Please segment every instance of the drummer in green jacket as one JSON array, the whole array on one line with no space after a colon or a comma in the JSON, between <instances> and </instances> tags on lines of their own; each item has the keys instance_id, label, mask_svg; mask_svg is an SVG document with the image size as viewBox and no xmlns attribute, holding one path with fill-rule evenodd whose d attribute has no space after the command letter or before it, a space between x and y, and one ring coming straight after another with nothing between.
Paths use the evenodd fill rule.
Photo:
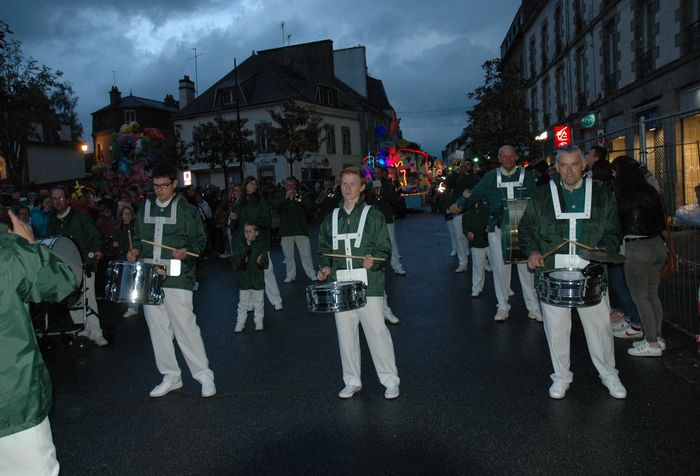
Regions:
<instances>
[{"instance_id":1,"label":"drummer in green jacket","mask_svg":"<svg viewBox=\"0 0 700 476\"><path fill-rule=\"evenodd\" d=\"M10 211L14 232L0 231L0 257L4 272L0 274L0 306L2 310L0 332L0 474L7 475L30 474L58 475L59 469L48 417L52 401L52 389L50 377L38 347L28 310L28 302L60 301L73 292L77 285L77 280L71 268L52 253L48 247L36 245L30 226L22 222Z\"/></svg>"},{"instance_id":2,"label":"drummer in green jacket","mask_svg":"<svg viewBox=\"0 0 700 476\"><path fill-rule=\"evenodd\" d=\"M196 271L196 258L189 253L199 254L205 250L207 241L201 217L197 209L176 193L178 171L167 162L154 166L152 177L155 196L147 199L138 215L134 248L127 253L128 261L134 261L138 258L147 263L165 266L168 274L163 283L164 296L163 303L158 305L143 305L144 313L150 334L157 367L164 380L149 393L152 398L162 397L171 391L182 387L181 371L177 361L172 341L174 336L192 375L202 386L201 397L212 397L216 392L213 373L210 369L200 330L196 322L196 316L193 311L193 289ZM163 246L154 246L141 240L147 240ZM182 268L177 272L178 264Z\"/></svg>"},{"instance_id":3,"label":"drummer in green jacket","mask_svg":"<svg viewBox=\"0 0 700 476\"><path fill-rule=\"evenodd\" d=\"M396 399L399 395L399 381L392 340L383 318L385 260L391 255L391 246L384 216L381 212L365 204L361 198L366 186L365 179L358 168L345 168L339 176L343 203L323 220L319 233L320 269L318 273L319 282L329 278L333 281L364 281L366 285L366 306L356 309L335 313L335 319L345 386L339 393L339 398L350 398L362 388L360 366L359 324L362 326L380 382L386 387L385 399ZM341 254L347 258L331 257L327 254ZM363 258L349 258L355 256Z\"/></svg>"},{"instance_id":4,"label":"drummer in green jacket","mask_svg":"<svg viewBox=\"0 0 700 476\"><path fill-rule=\"evenodd\" d=\"M83 312L86 318L85 329L79 334L86 336L98 346L108 345L108 341L104 338L100 324L99 315L95 292L95 275L97 268L97 261L102 258L103 245L100 233L91 217L86 213L75 210L68 204L66 189L62 187L54 187L51 191L52 204L55 211L48 224L48 233L51 237L62 235L70 238L78 245L85 268L84 278L86 290L85 294L87 310L75 309L70 312L73 322L77 324L83 323Z\"/></svg>"},{"instance_id":5,"label":"drummer in green jacket","mask_svg":"<svg viewBox=\"0 0 700 476\"><path fill-rule=\"evenodd\" d=\"M258 239L260 231L256 223L249 222L243 222L243 229L244 239L237 241L234 245L231 259L238 276L239 298L237 322L234 332L238 333L243 332L247 318L248 311L252 306L254 313L255 331L263 330L264 306L264 291L265 285L264 272L268 265L268 253L269 249L265 242Z\"/></svg>"},{"instance_id":6,"label":"drummer in green jacket","mask_svg":"<svg viewBox=\"0 0 700 476\"><path fill-rule=\"evenodd\" d=\"M543 258L547 253L557 248L566 239L612 252L617 251L622 239L615 197L610 188L583 176L584 160L581 152L577 147L571 146L557 151L556 166L560 177L551 181L547 186L538 187L526 209L519 226L519 236L522 247L528 257L528 267L537 270L559 268L582 268L588 264L575 254L576 248L573 244L566 245L560 254ZM619 378L615 366L614 341L609 320L610 309L606 299L601 299L598 304L577 307L590 355L602 381L612 397L619 399L626 398L627 393ZM554 372L551 376L553 383L548 391L552 399L563 399L574 377L570 367L571 308L552 305L542 301L544 327Z\"/></svg>"}]
</instances>

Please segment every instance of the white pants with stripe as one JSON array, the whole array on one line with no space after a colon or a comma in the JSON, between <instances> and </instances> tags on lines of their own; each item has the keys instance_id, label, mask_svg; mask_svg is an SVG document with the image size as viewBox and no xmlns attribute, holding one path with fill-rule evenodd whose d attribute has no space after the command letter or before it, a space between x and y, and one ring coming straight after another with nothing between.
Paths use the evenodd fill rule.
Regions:
<instances>
[{"instance_id":1,"label":"white pants with stripe","mask_svg":"<svg viewBox=\"0 0 700 476\"><path fill-rule=\"evenodd\" d=\"M0 475L7 476L55 476L59 474L59 464L56 458L56 453L48 417L46 417L41 423L31 428L0 438Z\"/></svg>"},{"instance_id":2,"label":"white pants with stripe","mask_svg":"<svg viewBox=\"0 0 700 476\"><path fill-rule=\"evenodd\" d=\"M200 330L196 322L196 317L193 311L193 292L188 290L169 288L164 288L164 299L161 305L144 305L144 312L152 342L157 368L164 378L173 381L180 380L181 372L176 359L173 338L175 338L191 373L194 379L201 383L208 382L213 382L214 377L209 365Z\"/></svg>"},{"instance_id":3,"label":"white pants with stripe","mask_svg":"<svg viewBox=\"0 0 700 476\"><path fill-rule=\"evenodd\" d=\"M246 323L248 311L251 307L254 312L254 323L262 323L264 316L264 291L262 290L246 289L248 290L239 290L239 300L237 316L237 324Z\"/></svg>"},{"instance_id":4,"label":"white pants with stripe","mask_svg":"<svg viewBox=\"0 0 700 476\"><path fill-rule=\"evenodd\" d=\"M305 235L297 235L293 236L285 236L281 237L281 245L284 255L286 266L286 280L294 280L296 277L296 265L294 251L295 243L298 250L303 268L308 278L312 280L316 280L317 274L314 269L311 253L309 237Z\"/></svg>"},{"instance_id":5,"label":"white pants with stripe","mask_svg":"<svg viewBox=\"0 0 700 476\"><path fill-rule=\"evenodd\" d=\"M359 332L359 327L361 324L377 374L382 385L386 387L398 386L400 382L396 365L392 339L389 331L384 322L383 310L385 301L384 297L369 296L365 306L358 309L335 313L335 319L338 337L344 381L345 385L361 386L361 360Z\"/></svg>"}]
</instances>

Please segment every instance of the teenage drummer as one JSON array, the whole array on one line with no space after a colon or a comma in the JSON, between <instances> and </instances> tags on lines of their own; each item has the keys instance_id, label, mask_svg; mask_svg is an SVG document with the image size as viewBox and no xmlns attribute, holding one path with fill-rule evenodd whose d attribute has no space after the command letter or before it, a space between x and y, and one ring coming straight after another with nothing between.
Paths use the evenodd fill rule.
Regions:
<instances>
[{"instance_id":1,"label":"teenage drummer","mask_svg":"<svg viewBox=\"0 0 700 476\"><path fill-rule=\"evenodd\" d=\"M510 309L509 299L511 275L511 264L505 264L502 248L502 240L517 227L517 223L510 223L510 228L501 229L501 224L506 222L502 220L509 211L503 206L516 200L522 200L530 197L535 188L535 179L531 172L517 165L518 155L514 147L510 145L503 145L498 152L499 167L487 173L471 191L468 199L462 196L450 208L450 213L459 213L485 200L490 205L490 216L488 232L488 256L493 272L494 287L498 304L498 308L493 320L501 322L508 318ZM528 271L526 262L517 264L518 273L529 319L543 321L535 292L533 274Z\"/></svg>"},{"instance_id":2,"label":"teenage drummer","mask_svg":"<svg viewBox=\"0 0 700 476\"><path fill-rule=\"evenodd\" d=\"M134 246L127 254L128 260L133 262L140 257L144 262L166 266L168 274L163 282L164 294L163 303L158 305L144 305L144 313L149 330L158 370L163 376L163 381L150 392L151 398L162 397L171 391L182 387L181 371L177 362L173 342L174 336L193 377L202 385L201 397L212 397L216 392L213 373L210 369L205 349L193 309L193 286L195 281L196 261L195 255L205 250L207 241L201 218L197 209L176 193L178 171L170 164L164 163L155 165L152 175L152 182L155 196L146 200L138 216ZM155 242L155 246L141 240Z\"/></svg>"},{"instance_id":3,"label":"teenage drummer","mask_svg":"<svg viewBox=\"0 0 700 476\"><path fill-rule=\"evenodd\" d=\"M320 270L317 275L320 282L330 278L334 281L363 281L366 285L366 305L357 309L334 313L345 386L339 393L339 397L345 399L350 398L362 388L361 377L361 362L359 336L359 327L361 323L380 382L386 387L385 399L396 399L399 395L399 381L391 335L385 324L383 315L385 260L391 256L391 245L385 219L381 212L365 204L362 197L366 184L365 179L358 168L346 168L339 175L343 203L323 220L319 232ZM326 254L344 255L348 258L330 257ZM355 255L362 258L349 258Z\"/></svg>"},{"instance_id":4,"label":"teenage drummer","mask_svg":"<svg viewBox=\"0 0 700 476\"><path fill-rule=\"evenodd\" d=\"M528 267L537 270L559 268L583 268L589 263L576 256L577 247L570 242L561 254L542 257L560 245L563 239L613 252L617 251L621 242L621 236L615 197L609 188L589 178L582 179L585 163L581 151L574 146L559 150L556 159L556 167L561 179L550 181L548 186L539 187L535 192L520 222L519 234L521 245L528 257ZM615 364L613 335L609 322L609 306L604 298L599 303L588 307L577 307L590 355L602 381L613 398L622 399L626 397L626 390L619 379ZM570 350L571 308L555 306L542 302L544 326L554 372L551 376L553 383L548 391L552 399L563 399L574 375L570 370Z\"/></svg>"}]
</instances>

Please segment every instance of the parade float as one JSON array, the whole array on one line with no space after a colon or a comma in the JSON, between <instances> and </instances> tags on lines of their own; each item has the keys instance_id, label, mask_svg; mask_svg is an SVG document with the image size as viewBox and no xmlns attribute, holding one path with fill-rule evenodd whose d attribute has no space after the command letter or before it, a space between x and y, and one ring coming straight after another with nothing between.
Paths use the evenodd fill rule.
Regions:
<instances>
[{"instance_id":1,"label":"parade float","mask_svg":"<svg viewBox=\"0 0 700 476\"><path fill-rule=\"evenodd\" d=\"M134 121L120 127L119 131L113 134L110 149L113 158L112 169L116 176L119 187L124 188L135 186L141 189L143 185L151 182L146 172L154 160L154 144L164 140L166 136L157 128L142 128L138 122Z\"/></svg>"}]
</instances>

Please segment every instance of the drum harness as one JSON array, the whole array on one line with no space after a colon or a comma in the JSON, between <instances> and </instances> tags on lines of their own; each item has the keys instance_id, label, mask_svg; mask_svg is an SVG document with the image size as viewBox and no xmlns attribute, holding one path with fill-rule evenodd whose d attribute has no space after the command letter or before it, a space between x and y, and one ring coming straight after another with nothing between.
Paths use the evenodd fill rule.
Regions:
<instances>
[{"instance_id":1,"label":"drum harness","mask_svg":"<svg viewBox=\"0 0 700 476\"><path fill-rule=\"evenodd\" d=\"M558 187L551 179L549 185L555 213L556 219L569 219L569 240L575 242L577 241L576 231L577 233L577 219L590 219L592 204L592 180L589 175L584 181L585 191L585 199L584 210L581 212L562 212L562 209ZM576 244L569 242L569 256L576 256L575 250Z\"/></svg>"},{"instance_id":2,"label":"drum harness","mask_svg":"<svg viewBox=\"0 0 700 476\"><path fill-rule=\"evenodd\" d=\"M152 203L150 199L147 199L145 204L144 223L149 224L154 224L154 236L153 240L155 243L162 244L163 236L163 225L175 225L177 222L177 206L182 196L178 196L172 199L171 204L170 217L164 217L160 216L154 217L151 216L151 207ZM164 266L170 271L172 262L178 260L161 259L162 248L158 246L153 246L153 258L144 258L142 262ZM158 204L156 202L156 206L163 208Z\"/></svg>"},{"instance_id":3,"label":"drum harness","mask_svg":"<svg viewBox=\"0 0 700 476\"><path fill-rule=\"evenodd\" d=\"M362 238L367 216L371 207L371 206L365 204L362 211L358 227L356 233L349 233L339 234L338 230L339 214L340 208L335 208L332 217L332 240L333 250L339 250L339 241L342 240L344 244L345 255L349 256L352 255L352 245L351 240L355 240L354 244L355 248L359 248L361 244ZM351 272L353 271L352 258L346 258L346 269Z\"/></svg>"},{"instance_id":4,"label":"drum harness","mask_svg":"<svg viewBox=\"0 0 700 476\"><path fill-rule=\"evenodd\" d=\"M516 200L515 195L515 188L521 189L523 186L525 175L525 171L520 167L516 167L516 172L519 172L519 177L517 181L503 182L502 179L502 172L500 167L496 169L496 184L498 189L506 188L507 197L503 204L504 207L507 211L508 207L508 203Z\"/></svg>"}]
</instances>

